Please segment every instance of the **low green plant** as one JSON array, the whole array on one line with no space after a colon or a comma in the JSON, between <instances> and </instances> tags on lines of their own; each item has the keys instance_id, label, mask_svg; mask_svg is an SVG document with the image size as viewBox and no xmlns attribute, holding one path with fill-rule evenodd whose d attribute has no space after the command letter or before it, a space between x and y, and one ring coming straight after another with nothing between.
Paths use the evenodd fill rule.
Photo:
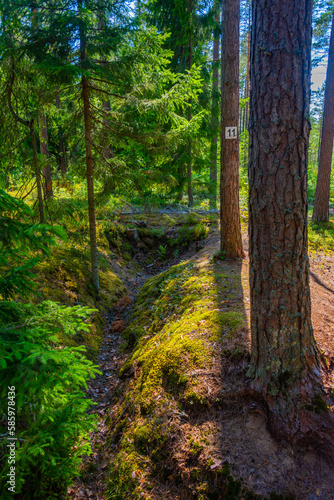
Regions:
<instances>
[{"instance_id":1,"label":"low green plant","mask_svg":"<svg viewBox=\"0 0 334 500\"><path fill-rule=\"evenodd\" d=\"M4 499L13 495L8 489L9 466L15 467L15 493L19 494L24 491L25 498L59 498L65 495L66 489L77 474L82 455L90 453L89 434L94 428L95 417L86 413L92 401L86 398L83 388L87 387L87 380L98 373L97 367L86 358L84 346L63 345L63 340L82 332L89 332L90 326L87 321L95 309L62 306L48 300L36 305L27 304L23 301L34 287L33 276L33 267L49 250L54 235L62 236L62 230L44 225L33 225L25 221L31 212L24 204L0 190L0 218L1 230L0 250L3 257L1 263L2 277L0 283L0 464L0 488ZM10 459L9 445L15 435L15 460Z\"/></svg>"},{"instance_id":2,"label":"low green plant","mask_svg":"<svg viewBox=\"0 0 334 500\"><path fill-rule=\"evenodd\" d=\"M185 247L189 246L192 242L201 240L205 238L208 233L208 229L204 223L200 223L193 226L189 226L185 224L179 229L176 237L170 243L170 247Z\"/></svg>"},{"instance_id":3,"label":"low green plant","mask_svg":"<svg viewBox=\"0 0 334 500\"><path fill-rule=\"evenodd\" d=\"M158 247L157 252L160 258L162 259L166 256L167 250L167 245L163 246L164 245L159 245L159 249Z\"/></svg>"}]
</instances>

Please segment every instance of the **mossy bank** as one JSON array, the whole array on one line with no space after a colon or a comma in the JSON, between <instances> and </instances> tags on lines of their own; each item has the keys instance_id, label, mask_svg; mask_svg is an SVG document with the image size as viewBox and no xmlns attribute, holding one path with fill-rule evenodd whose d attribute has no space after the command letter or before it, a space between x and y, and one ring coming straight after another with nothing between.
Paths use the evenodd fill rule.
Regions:
<instances>
[{"instance_id":1,"label":"mossy bank","mask_svg":"<svg viewBox=\"0 0 334 500\"><path fill-rule=\"evenodd\" d=\"M248 356L246 316L241 298L242 290L240 263L232 266L227 263L216 261L205 254L197 258L180 263L146 282L138 297L130 323L123 334L130 354L119 375L127 380L126 388L120 401L116 402L110 423L112 431L109 444L112 454L108 484L108 499L155 499L165 491L165 498L185 499L244 498L258 498L253 493L246 491L241 481L231 476L229 463L221 461L218 414L218 408L222 405L221 388L222 363L232 363L237 369L235 377L243 380L243 365Z\"/></svg>"}]
</instances>

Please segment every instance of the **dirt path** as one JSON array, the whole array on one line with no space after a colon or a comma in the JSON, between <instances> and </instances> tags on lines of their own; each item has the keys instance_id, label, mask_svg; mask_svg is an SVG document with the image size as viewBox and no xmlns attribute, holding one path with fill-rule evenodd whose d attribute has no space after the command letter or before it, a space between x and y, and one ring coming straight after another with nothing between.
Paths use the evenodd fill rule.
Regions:
<instances>
[{"instance_id":1,"label":"dirt path","mask_svg":"<svg viewBox=\"0 0 334 500\"><path fill-rule=\"evenodd\" d=\"M114 411L115 395L122 392L122 382L118 377L117 373L127 357L122 350L123 340L121 334L131 313L132 307L138 292L148 278L163 270L164 265L150 271L146 269L135 278L123 277L130 293L119 301L108 317L103 340L100 346L97 361L102 374L91 380L88 385L87 396L96 404L91 409L91 413L96 414L98 418L97 430L91 434L92 455L84 457L79 477L73 486L68 489L68 497L76 500L89 499L100 500L105 499L107 465L109 457L107 442L108 434L108 420Z\"/></svg>"},{"instance_id":2,"label":"dirt path","mask_svg":"<svg viewBox=\"0 0 334 500\"><path fill-rule=\"evenodd\" d=\"M319 498L334 499L334 485L331 470L311 452L301 459L292 455L291 449L278 446L267 431L264 417L259 413L253 412L247 416L246 421L241 415L221 415L221 438L229 451L225 458L236 464L234 472L242 478L261 495L285 481L287 485L295 482L300 491L313 491L314 484L320 485L319 494L308 496L303 492L299 498L311 498L315 500ZM117 395L122 393L123 382L117 376L118 370L125 360L126 356L121 350L122 344L121 332L124 328L139 290L147 279L177 262L155 265L142 271L136 279L128 280L129 295L120 300L109 319L97 361L103 374L89 383L88 395L96 404L91 411L98 415L98 429L91 437L93 454L84 458L80 477L68 491L68 498L79 500L92 498L98 500L104 500L106 496L106 478L108 461L113 449L107 444L108 434L108 420L115 410L113 406L117 399ZM327 389L334 387L334 257L322 254L311 256L311 273L312 319L316 338L328 361L329 369L325 383ZM203 248L196 253L195 244L181 259L188 258L196 254L198 260L208 258L219 249L219 236L216 229L202 244ZM242 269L243 301L248 317L250 310L248 276L249 256L243 260ZM246 236L243 243L247 253Z\"/></svg>"}]
</instances>

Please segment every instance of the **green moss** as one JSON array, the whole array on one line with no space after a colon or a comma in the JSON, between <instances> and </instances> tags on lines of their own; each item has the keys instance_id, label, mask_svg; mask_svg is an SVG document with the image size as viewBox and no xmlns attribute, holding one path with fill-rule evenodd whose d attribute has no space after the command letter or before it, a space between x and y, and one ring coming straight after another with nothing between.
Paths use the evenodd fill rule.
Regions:
<instances>
[{"instance_id":1,"label":"green moss","mask_svg":"<svg viewBox=\"0 0 334 500\"><path fill-rule=\"evenodd\" d=\"M202 240L206 237L208 233L208 229L204 223L200 223L190 227L187 225L182 226L177 233L176 237L171 238L168 243L171 248L182 246L183 247L187 247L191 242L196 241Z\"/></svg>"},{"instance_id":2,"label":"green moss","mask_svg":"<svg viewBox=\"0 0 334 500\"><path fill-rule=\"evenodd\" d=\"M136 428L134 432L134 442L139 452L144 453L148 453L148 445L150 444L152 436L151 435L151 430L150 426L146 425L141 425Z\"/></svg>"},{"instance_id":3,"label":"green moss","mask_svg":"<svg viewBox=\"0 0 334 500\"><path fill-rule=\"evenodd\" d=\"M322 397L320 394L316 394L312 399L311 405L307 405L307 409L316 413L321 413L325 411L328 411L329 407L327 403Z\"/></svg>"},{"instance_id":4,"label":"green moss","mask_svg":"<svg viewBox=\"0 0 334 500\"><path fill-rule=\"evenodd\" d=\"M111 309L114 303L128 291L121 281L112 271L109 264L109 249L106 240L100 236L99 240L100 268L99 274L101 290L98 301L91 280L90 265L90 257L88 244L83 244L75 240L75 245L72 240L73 236L70 232L69 242L63 242L61 246L55 247L48 258L37 266L39 296L34 295L33 299L36 303L41 300L50 300L71 306L79 304L83 306L88 306L99 309L99 313L94 313L90 319L93 328L89 333L83 332L74 338L63 338L62 340L66 345L85 344L90 358L94 358L98 350L105 321L104 317L106 312Z\"/></svg>"},{"instance_id":5,"label":"green moss","mask_svg":"<svg viewBox=\"0 0 334 500\"><path fill-rule=\"evenodd\" d=\"M196 390L198 388L194 387L193 387L184 392L183 401L186 405L203 406L207 405L208 403L206 397L206 395L203 395Z\"/></svg>"},{"instance_id":6,"label":"green moss","mask_svg":"<svg viewBox=\"0 0 334 500\"><path fill-rule=\"evenodd\" d=\"M195 224L200 222L204 219L202 215L197 213L198 212L191 212L186 214L182 214L177 217L177 220L178 224L183 225L195 225Z\"/></svg>"},{"instance_id":7,"label":"green moss","mask_svg":"<svg viewBox=\"0 0 334 500\"><path fill-rule=\"evenodd\" d=\"M139 293L129 325L124 333L128 347L131 351L127 361L119 373L121 377L131 370L137 375L129 383L124 405L128 405L129 420L123 417L124 408L116 418L115 430L120 431L118 418L124 419L119 452L148 464L147 474L158 475L164 482L171 474L175 478L179 472L174 462L170 464L170 435L174 432L170 427L171 416L176 414L180 418L188 418L182 408L188 413L195 409L199 412L210 403L206 385L202 384L194 374L211 366L219 342L222 346L233 345L233 352L242 352L239 330L244 327L245 321L240 304L233 302L230 311L220 310L219 296L222 290L228 289L231 295L238 285L237 279L231 271L221 272L220 264L213 265L208 262L199 267L189 260L177 265L147 281ZM222 480L226 493L225 498L237 498L241 490L240 484L231 477L228 470L226 481ZM210 490L206 491L207 483L200 473L193 472L192 480L197 482L198 498L210 498ZM189 460L195 463L204 448L205 442L198 440L192 442L189 448ZM113 473L115 487L115 477L122 478L127 485L129 481L120 471ZM116 461L127 459L125 455L119 456Z\"/></svg>"},{"instance_id":8,"label":"green moss","mask_svg":"<svg viewBox=\"0 0 334 500\"><path fill-rule=\"evenodd\" d=\"M139 453L150 455L155 461L159 459L162 455L166 456L166 451L165 447L167 439L166 434L162 426L158 422L157 420L152 420L147 423L136 427L133 433L134 439L134 444Z\"/></svg>"},{"instance_id":9,"label":"green moss","mask_svg":"<svg viewBox=\"0 0 334 500\"><path fill-rule=\"evenodd\" d=\"M129 454L125 452L120 452L112 463L107 482L107 499L124 500L130 499L134 500L138 500L142 498L140 495L140 489L137 478L139 476L140 472L141 463L135 453ZM151 497L145 497L149 499Z\"/></svg>"},{"instance_id":10,"label":"green moss","mask_svg":"<svg viewBox=\"0 0 334 500\"><path fill-rule=\"evenodd\" d=\"M130 345L136 344L134 351L120 373L126 372L133 363L142 368L138 383L140 391L140 403L143 411L149 412L154 402L154 393L162 389L173 394L185 393L186 402L205 404L205 398L195 390L188 390L192 383L188 380L185 367L189 370L202 368L210 364L210 349L201 336L201 332L207 332L207 338L216 341L222 338L231 338L244 324L242 313L237 311L220 311L216 309L217 286L213 270L206 268L200 271L189 261L172 267L167 271L147 281L143 287L137 301L130 324L124 334Z\"/></svg>"},{"instance_id":11,"label":"green moss","mask_svg":"<svg viewBox=\"0 0 334 500\"><path fill-rule=\"evenodd\" d=\"M191 479L197 481L195 480L199 480L198 479L201 474L201 473L200 469L196 468L195 468L191 471L190 475Z\"/></svg>"},{"instance_id":12,"label":"green moss","mask_svg":"<svg viewBox=\"0 0 334 500\"><path fill-rule=\"evenodd\" d=\"M203 449L203 445L198 442L199 441L191 440L191 447L189 451L190 455L195 456L200 454Z\"/></svg>"},{"instance_id":13,"label":"green moss","mask_svg":"<svg viewBox=\"0 0 334 500\"><path fill-rule=\"evenodd\" d=\"M223 493L225 493L225 498L230 498L228 499L234 500L239 499L242 488L241 482L239 480L235 480L230 472L230 467L228 463L225 463L222 468L217 470L217 473L224 477L225 479ZM256 498L256 496L253 497Z\"/></svg>"},{"instance_id":14,"label":"green moss","mask_svg":"<svg viewBox=\"0 0 334 500\"><path fill-rule=\"evenodd\" d=\"M321 251L327 253L334 253L334 220L332 219L328 222L322 223L318 223L310 222L308 231L309 239L309 246L310 250L317 251Z\"/></svg>"}]
</instances>

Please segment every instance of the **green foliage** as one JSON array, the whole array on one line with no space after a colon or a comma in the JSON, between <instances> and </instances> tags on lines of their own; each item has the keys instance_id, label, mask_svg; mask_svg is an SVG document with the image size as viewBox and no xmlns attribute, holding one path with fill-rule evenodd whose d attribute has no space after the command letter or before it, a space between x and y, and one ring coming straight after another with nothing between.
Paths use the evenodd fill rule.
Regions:
<instances>
[{"instance_id":1,"label":"green foliage","mask_svg":"<svg viewBox=\"0 0 334 500\"><path fill-rule=\"evenodd\" d=\"M94 426L95 417L87 415L87 410L92 403L83 391L88 379L95 376L97 369L85 356L84 346L71 347L62 345L62 340L83 332L90 332L90 325L86 322L95 310L85 307L67 307L46 300L35 306L24 304L23 300L32 288L32 268L41 257L30 257L31 253L40 252L48 254L53 235L64 236L60 228L22 222L21 218L31 213L23 203L0 191L2 234L3 272L1 293L4 299L20 291L21 302L0 301L0 412L1 418L0 431L2 438L0 446L0 460L1 466L0 483L1 491L7 491L9 464L8 438L12 435L9 424L12 419L8 408L15 409L16 463L16 493L23 491L30 498L59 498L77 474L82 454L90 453L89 434ZM10 386L15 393L15 405L9 406L8 391ZM19 275L21 282L15 281ZM23 264L18 265L22 258Z\"/></svg>"},{"instance_id":2,"label":"green foliage","mask_svg":"<svg viewBox=\"0 0 334 500\"><path fill-rule=\"evenodd\" d=\"M314 52L313 65L315 66L322 62L326 55L326 50L329 44L330 30L333 12L333 7L334 3L333 0L315 0L314 4L313 17L313 46Z\"/></svg>"},{"instance_id":3,"label":"green foliage","mask_svg":"<svg viewBox=\"0 0 334 500\"><path fill-rule=\"evenodd\" d=\"M2 353L0 377L1 383L1 413L7 417L7 387L15 386L16 402L16 435L18 442L16 453L16 464L17 491L33 491L36 498L45 498L47 493L63 491L77 473L81 455L90 452L89 433L93 428L95 417L87 415L87 410L92 403L85 395L81 387L87 387L87 379L93 377L98 370L84 355L85 347L65 347L61 345L58 335L60 330L72 335L81 330L90 328L85 321L93 311L87 308L67 308L51 302L42 302L20 323L0 324L0 348ZM6 476L8 469L6 447L8 443L6 429L1 432L5 438L2 442L1 449L2 473L0 479L1 489L5 490ZM4 305L7 317L10 304L1 304L0 317Z\"/></svg>"},{"instance_id":4,"label":"green foliage","mask_svg":"<svg viewBox=\"0 0 334 500\"><path fill-rule=\"evenodd\" d=\"M0 246L1 260L0 269L2 272L0 279L0 296L6 299L18 293L22 294L35 288L32 279L34 276L33 269L40 260L42 255L48 255L49 251L48 246L54 242L54 236L66 239L66 234L61 227L41 224L33 225L24 221L28 217L32 215L30 208L21 201L14 198L0 188Z\"/></svg>"},{"instance_id":5,"label":"green foliage","mask_svg":"<svg viewBox=\"0 0 334 500\"><path fill-rule=\"evenodd\" d=\"M163 246L164 245L159 245L159 249L158 247L157 252L159 256L161 259L165 258L167 250L167 245Z\"/></svg>"}]
</instances>

